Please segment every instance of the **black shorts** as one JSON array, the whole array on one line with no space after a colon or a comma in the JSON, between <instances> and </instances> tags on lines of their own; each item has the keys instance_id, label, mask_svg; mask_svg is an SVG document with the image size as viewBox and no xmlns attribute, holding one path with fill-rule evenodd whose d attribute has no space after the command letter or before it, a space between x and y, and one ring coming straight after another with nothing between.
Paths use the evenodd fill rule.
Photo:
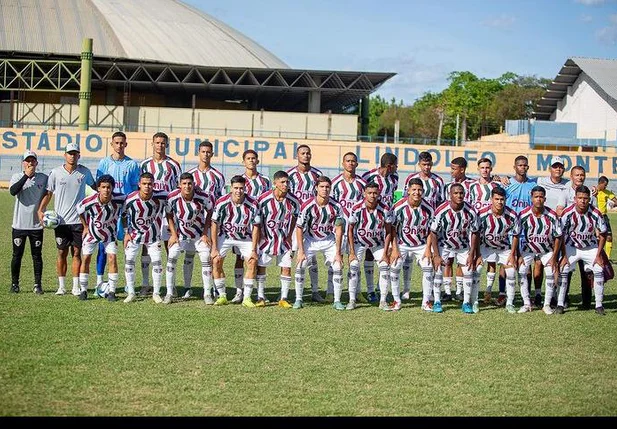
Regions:
<instances>
[{"instance_id":1,"label":"black shorts","mask_svg":"<svg viewBox=\"0 0 617 429\"><path fill-rule=\"evenodd\" d=\"M608 235L612 235L612 231L609 218L607 214L604 214L603 217L606 224L607 229L607 233Z\"/></svg>"},{"instance_id":2,"label":"black shorts","mask_svg":"<svg viewBox=\"0 0 617 429\"><path fill-rule=\"evenodd\" d=\"M44 237L43 229L33 230L28 230L18 229L12 228L12 236L14 247L14 251L18 248L23 248L26 243L26 239L29 238L30 240L31 248L42 248L43 242L43 235Z\"/></svg>"},{"instance_id":3,"label":"black shorts","mask_svg":"<svg viewBox=\"0 0 617 429\"><path fill-rule=\"evenodd\" d=\"M68 225L64 224L57 226L54 230L55 237L57 249L62 250L67 249L70 245L80 248L82 247L83 233L83 224L72 224Z\"/></svg>"}]
</instances>

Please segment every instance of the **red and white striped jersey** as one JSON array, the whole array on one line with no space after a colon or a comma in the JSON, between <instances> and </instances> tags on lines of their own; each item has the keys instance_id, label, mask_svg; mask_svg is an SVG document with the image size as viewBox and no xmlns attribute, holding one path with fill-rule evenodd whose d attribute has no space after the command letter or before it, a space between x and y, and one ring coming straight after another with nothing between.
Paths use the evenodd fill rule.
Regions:
<instances>
[{"instance_id":1,"label":"red and white striped jersey","mask_svg":"<svg viewBox=\"0 0 617 429\"><path fill-rule=\"evenodd\" d=\"M304 203L316 195L316 188L315 186L317 178L322 175L322 172L318 169L311 167L309 171L305 173L299 171L297 166L287 169L286 171L289 176L289 180L290 190L303 205Z\"/></svg>"},{"instance_id":2,"label":"red and white striped jersey","mask_svg":"<svg viewBox=\"0 0 617 429\"><path fill-rule=\"evenodd\" d=\"M397 173L390 174L384 177L379 174L379 167L378 167L364 173L362 177L367 184L373 182L379 185L381 200L389 209L393 206L394 194L398 186L398 182L399 178Z\"/></svg>"},{"instance_id":3,"label":"red and white striped jersey","mask_svg":"<svg viewBox=\"0 0 617 429\"><path fill-rule=\"evenodd\" d=\"M96 193L85 198L77 204L76 208L78 215L83 215L87 225L87 232L83 242L90 243L99 242L108 243L116 240L117 234L117 226L119 218L125 198L123 194L112 194L112 198L107 204L102 204L99 199L99 194Z\"/></svg>"},{"instance_id":4,"label":"red and white striped jersey","mask_svg":"<svg viewBox=\"0 0 617 429\"><path fill-rule=\"evenodd\" d=\"M246 179L245 194L255 199L257 199L264 193L270 190L272 186L269 178L259 173L255 178L249 178L245 173L241 176Z\"/></svg>"},{"instance_id":5,"label":"red and white striped jersey","mask_svg":"<svg viewBox=\"0 0 617 429\"><path fill-rule=\"evenodd\" d=\"M471 204L470 193L470 188L474 180L470 178L465 178L463 181L459 182L452 181L446 184L444 188L444 201L450 201L450 190L451 186L455 183L459 183L463 185L465 192L465 197L464 201Z\"/></svg>"},{"instance_id":6,"label":"red and white striped jersey","mask_svg":"<svg viewBox=\"0 0 617 429\"><path fill-rule=\"evenodd\" d=\"M332 181L331 195L340 205L344 209L348 211L357 203L363 200L363 194L366 183L361 177L356 175L350 183L345 178L343 172L335 177Z\"/></svg>"},{"instance_id":7,"label":"red and white striped jersey","mask_svg":"<svg viewBox=\"0 0 617 429\"><path fill-rule=\"evenodd\" d=\"M181 174L182 173L180 163L168 156L160 162L156 161L151 157L143 161L140 166L141 173L148 172L154 175L154 182L153 186L154 192L163 192L167 194L178 187L178 181Z\"/></svg>"},{"instance_id":8,"label":"red and white striped jersey","mask_svg":"<svg viewBox=\"0 0 617 429\"><path fill-rule=\"evenodd\" d=\"M394 206L392 211L393 225L395 229L399 245L414 247L427 244L430 224L433 218L434 212L433 208L426 202L422 200L418 207L412 207L406 198L398 201Z\"/></svg>"},{"instance_id":9,"label":"red and white striped jersey","mask_svg":"<svg viewBox=\"0 0 617 429\"><path fill-rule=\"evenodd\" d=\"M539 254L544 254L553 251L554 240L562 236L562 232L561 223L556 213L551 209L545 206L542 214L538 218L532 213L533 206L528 206L519 213L519 217L522 237L521 243L523 251Z\"/></svg>"},{"instance_id":10,"label":"red and white striped jersey","mask_svg":"<svg viewBox=\"0 0 617 429\"><path fill-rule=\"evenodd\" d=\"M375 209L371 210L368 209L365 201L361 201L353 206L349 215L349 224L353 225L354 243L358 244L365 247L370 248L378 246L383 246L385 242L386 230L386 224L391 224L392 220L390 212L383 201L379 201Z\"/></svg>"},{"instance_id":11,"label":"red and white striped jersey","mask_svg":"<svg viewBox=\"0 0 617 429\"><path fill-rule=\"evenodd\" d=\"M303 229L303 237L315 240L335 240L335 227L337 223L342 224L343 220L343 211L337 201L330 197L326 205L322 207L318 205L316 197L312 197L301 206L300 214L297 223L297 228Z\"/></svg>"},{"instance_id":12,"label":"red and white striped jersey","mask_svg":"<svg viewBox=\"0 0 617 429\"><path fill-rule=\"evenodd\" d=\"M212 221L219 225L218 235L227 239L238 240L252 240L252 232L253 226L260 223L260 216L257 201L250 197L245 195L244 199L239 205L233 202L231 193L219 198L216 202L212 217Z\"/></svg>"},{"instance_id":13,"label":"red and white striped jersey","mask_svg":"<svg viewBox=\"0 0 617 429\"><path fill-rule=\"evenodd\" d=\"M172 215L179 239L196 239L203 235L207 214L213 209L211 197L198 188L194 188L194 194L192 199L188 201L183 198L180 189L176 189L167 196L166 213Z\"/></svg>"},{"instance_id":14,"label":"red and white striped jersey","mask_svg":"<svg viewBox=\"0 0 617 429\"><path fill-rule=\"evenodd\" d=\"M187 171L194 176L195 186L199 188L207 194L211 196L213 203L219 199L225 192L225 179L222 173L211 165L209 168L202 172L197 166Z\"/></svg>"},{"instance_id":15,"label":"red and white striped jersey","mask_svg":"<svg viewBox=\"0 0 617 429\"><path fill-rule=\"evenodd\" d=\"M471 233L478 231L477 215L473 208L466 201L458 212L451 207L450 201L444 201L437 209L431 223L430 228L438 237L438 243L439 247L453 250L462 250L470 248Z\"/></svg>"},{"instance_id":16,"label":"red and white striped jersey","mask_svg":"<svg viewBox=\"0 0 617 429\"><path fill-rule=\"evenodd\" d=\"M492 206L489 206L480 211L478 215L478 230L482 231L481 238L481 242L483 246L493 249L504 250L511 248L510 236L518 236L520 233L520 224L518 216L514 210L508 207L504 207L504 212L499 217L493 213Z\"/></svg>"},{"instance_id":17,"label":"red and white striped jersey","mask_svg":"<svg viewBox=\"0 0 617 429\"><path fill-rule=\"evenodd\" d=\"M137 244L151 244L160 241L162 226L165 210L166 198L167 194L164 192L154 193L149 200L142 200L138 191L134 191L127 196L124 206L128 221L127 232L133 242Z\"/></svg>"},{"instance_id":18,"label":"red and white striped jersey","mask_svg":"<svg viewBox=\"0 0 617 429\"><path fill-rule=\"evenodd\" d=\"M501 186L499 182L494 181L484 184L480 183L477 179L470 184L469 190L469 200L475 210L479 213L483 208L491 206L491 193L494 188Z\"/></svg>"},{"instance_id":19,"label":"red and white striped jersey","mask_svg":"<svg viewBox=\"0 0 617 429\"><path fill-rule=\"evenodd\" d=\"M278 201L274 194L274 191L270 190L261 195L258 201L259 210L261 219L261 233L259 246L260 252L274 256L284 254L292 248L291 240L287 239L289 235L293 218L298 218L300 210L300 203L296 197L289 191L282 201Z\"/></svg>"},{"instance_id":20,"label":"red and white striped jersey","mask_svg":"<svg viewBox=\"0 0 617 429\"><path fill-rule=\"evenodd\" d=\"M348 182L342 173L333 179L332 184L331 196L339 203L343 211L343 216L344 220L343 227L343 235L347 236L347 222L353 205L363 200L363 194L366 183L360 176L356 175L352 181L353 182Z\"/></svg>"},{"instance_id":21,"label":"red and white striped jersey","mask_svg":"<svg viewBox=\"0 0 617 429\"><path fill-rule=\"evenodd\" d=\"M561 223L562 229L567 245L580 249L584 249L598 246L598 239L596 233L596 229L601 233L607 233L607 226L602 214L597 208L590 205L585 213L581 214L576 210L575 203L563 210L561 217Z\"/></svg>"},{"instance_id":22,"label":"red and white striped jersey","mask_svg":"<svg viewBox=\"0 0 617 429\"><path fill-rule=\"evenodd\" d=\"M409 175L406 180L405 183L403 195L404 197L408 196L409 181L414 178L420 179L423 183L424 194L423 195L423 200L431 206L434 210L444 199L444 193L445 185L443 179L439 176L433 173L432 172L428 179L423 179L420 174L420 171Z\"/></svg>"}]
</instances>

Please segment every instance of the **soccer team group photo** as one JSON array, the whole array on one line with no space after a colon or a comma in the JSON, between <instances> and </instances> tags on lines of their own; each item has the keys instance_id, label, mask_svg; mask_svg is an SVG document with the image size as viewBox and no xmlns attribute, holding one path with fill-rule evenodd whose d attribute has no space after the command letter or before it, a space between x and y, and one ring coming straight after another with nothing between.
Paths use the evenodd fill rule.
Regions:
<instances>
[{"instance_id":1,"label":"soccer team group photo","mask_svg":"<svg viewBox=\"0 0 617 429\"><path fill-rule=\"evenodd\" d=\"M95 297L126 303L150 297L159 305L198 295L205 305L239 304L248 308L276 305L284 309L301 309L307 304L331 304L334 310L355 310L360 304L388 311L401 311L412 290L422 292L418 311L442 313L444 302L457 300L463 313L476 314L485 306L504 307L508 313L527 313L536 308L549 315L567 312L573 271L580 269L582 307L604 316L603 298L605 282L612 278L611 255L612 237L607 210L617 202L604 175L595 183L586 183L586 169L577 165L566 171L562 157L552 156L548 177L528 178L529 159L522 155L515 158L511 175L494 175L491 159L481 158L472 165L462 156L450 160L450 178L432 173L433 157L428 151L418 152L417 172L399 179L397 155L384 152L377 167L359 173L357 153L344 153L339 174L328 177L312 164L311 146L302 144L295 147L295 164L275 172L271 178L260 173L259 152L249 149L242 153L243 173L227 178L211 162L215 149L207 139L198 144L198 164L182 172L181 164L168 155L169 137L161 131L152 135L151 157L139 162L126 155L127 135L119 131L112 134L110 155L102 158L95 173L80 163L80 144L66 144L63 163L48 172L40 171L38 154L27 149L22 158L22 171L13 175L8 189L14 198L12 230L11 292L73 294L83 301ZM56 254L57 285L42 284L43 267L54 263L42 259L42 249L53 236ZM25 247L29 239L34 271L33 287L20 274ZM268 266L277 266L278 278L266 278ZM201 282L192 280L197 255ZM419 284L412 284L412 269L422 272ZM277 289L277 296L266 296L266 284ZM319 282L319 269L328 273L325 284ZM224 262L227 257L234 259L233 273ZM142 285L136 285L136 271L141 269ZM91 281L92 264L96 271L96 282ZM182 281L176 281L176 271L182 271ZM118 253L123 252L123 264L119 264ZM517 293L522 304L515 308Z\"/></svg>"}]
</instances>

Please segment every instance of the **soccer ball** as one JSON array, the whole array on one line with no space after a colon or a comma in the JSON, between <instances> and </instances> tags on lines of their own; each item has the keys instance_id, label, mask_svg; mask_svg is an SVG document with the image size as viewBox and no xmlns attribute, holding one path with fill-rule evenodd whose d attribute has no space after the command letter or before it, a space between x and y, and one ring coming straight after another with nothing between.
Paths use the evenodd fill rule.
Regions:
<instances>
[{"instance_id":1,"label":"soccer ball","mask_svg":"<svg viewBox=\"0 0 617 429\"><path fill-rule=\"evenodd\" d=\"M108 282L102 282L102 283L98 285L95 291L96 295L101 298L103 298L107 297L109 287Z\"/></svg>"},{"instance_id":2,"label":"soccer ball","mask_svg":"<svg viewBox=\"0 0 617 429\"><path fill-rule=\"evenodd\" d=\"M610 211L611 210L615 208L615 202L614 204L613 200L608 200L607 203L607 207Z\"/></svg>"},{"instance_id":3,"label":"soccer ball","mask_svg":"<svg viewBox=\"0 0 617 429\"><path fill-rule=\"evenodd\" d=\"M43 217L43 226L46 228L54 229L55 228L59 225L60 221L57 213L53 210L48 210L44 212Z\"/></svg>"}]
</instances>

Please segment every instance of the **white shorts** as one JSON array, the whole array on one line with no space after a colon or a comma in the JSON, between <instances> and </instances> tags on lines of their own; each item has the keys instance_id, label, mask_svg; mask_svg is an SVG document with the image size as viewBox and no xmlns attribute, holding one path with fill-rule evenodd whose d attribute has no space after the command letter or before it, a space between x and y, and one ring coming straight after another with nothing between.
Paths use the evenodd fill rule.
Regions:
<instances>
[{"instance_id":1,"label":"white shorts","mask_svg":"<svg viewBox=\"0 0 617 429\"><path fill-rule=\"evenodd\" d=\"M295 228L294 231L292 234L292 252L297 252L298 248L297 235L296 237Z\"/></svg>"},{"instance_id":2,"label":"white shorts","mask_svg":"<svg viewBox=\"0 0 617 429\"><path fill-rule=\"evenodd\" d=\"M454 249L442 248L440 251L443 259L445 260L449 258L456 258L457 265L465 266L467 263L467 259L469 255L469 249L465 249L455 250Z\"/></svg>"},{"instance_id":3,"label":"white shorts","mask_svg":"<svg viewBox=\"0 0 617 429\"><path fill-rule=\"evenodd\" d=\"M496 263L504 266L508 265L508 261L511 255L511 249L500 250L484 246L480 246L480 251L483 262Z\"/></svg>"},{"instance_id":4,"label":"white shorts","mask_svg":"<svg viewBox=\"0 0 617 429\"><path fill-rule=\"evenodd\" d=\"M341 245L341 254L344 255L345 255L349 254L349 246L348 237L346 233L344 236L343 234Z\"/></svg>"},{"instance_id":5,"label":"white shorts","mask_svg":"<svg viewBox=\"0 0 617 429\"><path fill-rule=\"evenodd\" d=\"M292 265L292 251L290 250L282 255L271 255L264 253L259 254L258 267L266 267L270 265L275 260L278 267L284 268L290 268Z\"/></svg>"},{"instance_id":6,"label":"white shorts","mask_svg":"<svg viewBox=\"0 0 617 429\"><path fill-rule=\"evenodd\" d=\"M412 247L403 245L399 245L399 249L401 254L401 259L403 262L408 261L412 262L414 257L419 266L426 266L431 264L431 261L427 260L424 256L426 249L426 244L418 246Z\"/></svg>"},{"instance_id":7,"label":"white shorts","mask_svg":"<svg viewBox=\"0 0 617 429\"><path fill-rule=\"evenodd\" d=\"M553 252L551 251L543 255L538 254L529 252L523 252L521 256L523 259L523 263L520 265L531 266L537 256L544 267L550 261L553 256Z\"/></svg>"},{"instance_id":8,"label":"white shorts","mask_svg":"<svg viewBox=\"0 0 617 429\"><path fill-rule=\"evenodd\" d=\"M151 261L156 262L161 261L161 256L162 246L160 241L155 242L150 244L137 244L130 240L125 249L125 260L135 261L136 258L142 246L145 246L151 259Z\"/></svg>"},{"instance_id":9,"label":"white shorts","mask_svg":"<svg viewBox=\"0 0 617 429\"><path fill-rule=\"evenodd\" d=\"M248 240L237 240L219 237L218 242L218 250L221 258L224 258L230 250L236 246L242 258L246 260L250 259L252 252L253 246L252 241Z\"/></svg>"},{"instance_id":10,"label":"white shorts","mask_svg":"<svg viewBox=\"0 0 617 429\"><path fill-rule=\"evenodd\" d=\"M317 253L322 252L324 255L326 264L331 265L334 261L336 254L336 244L334 239L320 240L315 240L308 238L304 238L304 245L306 260L310 261L314 258Z\"/></svg>"},{"instance_id":11,"label":"white shorts","mask_svg":"<svg viewBox=\"0 0 617 429\"><path fill-rule=\"evenodd\" d=\"M598 248L594 247L585 249L579 249L570 246L566 246L565 251L567 259L567 264L562 271L566 272L575 271L576 269L575 263L581 260L584 262L584 267L585 271L593 271L593 266L595 265L595 261L598 252Z\"/></svg>"},{"instance_id":12,"label":"white shorts","mask_svg":"<svg viewBox=\"0 0 617 429\"><path fill-rule=\"evenodd\" d=\"M169 249L168 254L168 258L173 258L177 259L182 252L191 253L199 252L200 254L204 253L209 256L211 248L200 238L189 240L181 240L173 245Z\"/></svg>"},{"instance_id":13,"label":"white shorts","mask_svg":"<svg viewBox=\"0 0 617 429\"><path fill-rule=\"evenodd\" d=\"M384 255L384 249L383 245L369 248L365 246L355 243L355 249L356 257L359 261L363 261L367 250L370 250L372 253L375 261L380 262Z\"/></svg>"},{"instance_id":14,"label":"white shorts","mask_svg":"<svg viewBox=\"0 0 617 429\"><path fill-rule=\"evenodd\" d=\"M161 229L161 240L164 241L168 241L170 237L170 231L168 226L168 222L166 217L163 217L163 221Z\"/></svg>"},{"instance_id":15,"label":"white shorts","mask_svg":"<svg viewBox=\"0 0 617 429\"><path fill-rule=\"evenodd\" d=\"M85 240L82 244L82 255L93 255L94 250L98 248L100 241L90 242L85 242ZM112 241L107 243L103 243L106 254L110 254L117 255L117 245L116 241Z\"/></svg>"}]
</instances>

